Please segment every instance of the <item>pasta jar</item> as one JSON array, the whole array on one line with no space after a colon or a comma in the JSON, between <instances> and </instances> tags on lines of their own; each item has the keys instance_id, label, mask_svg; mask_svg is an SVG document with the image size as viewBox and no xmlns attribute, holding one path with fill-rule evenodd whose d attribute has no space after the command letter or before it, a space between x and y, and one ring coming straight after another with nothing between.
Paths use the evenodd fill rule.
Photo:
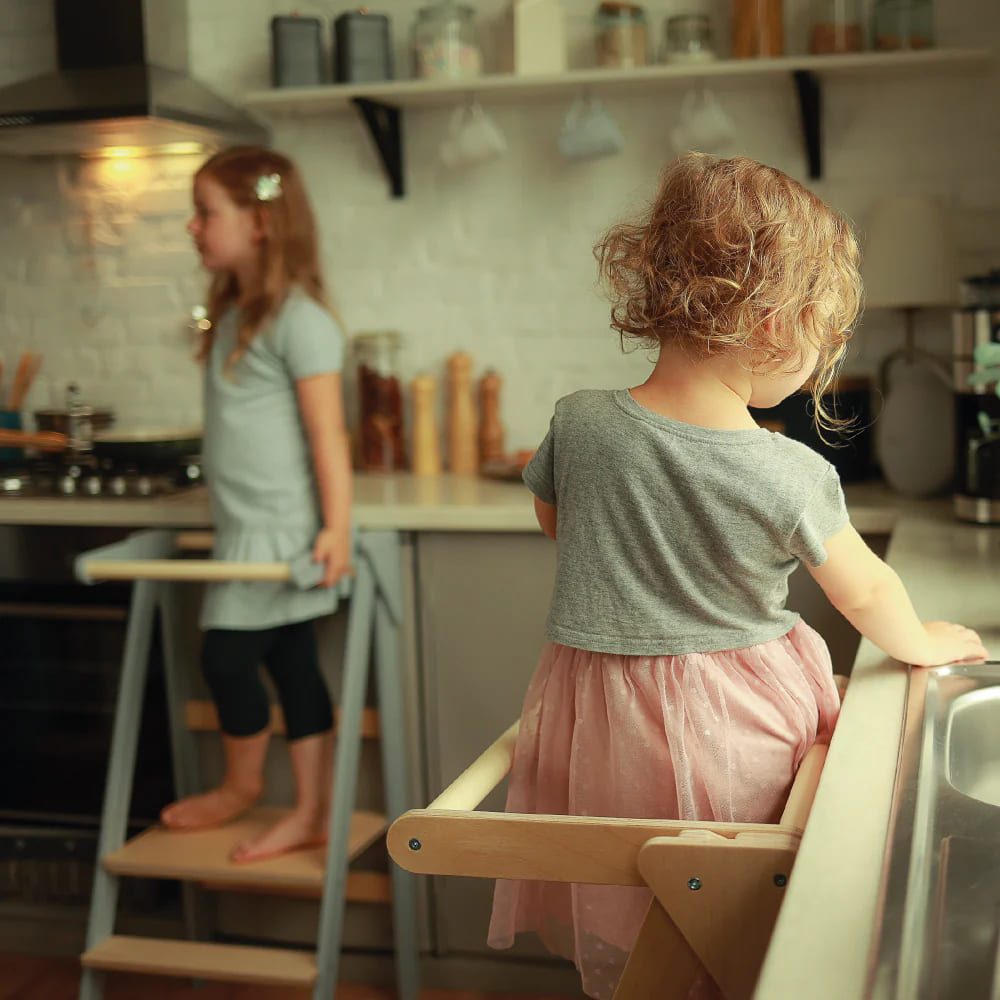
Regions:
<instances>
[{"instance_id":1,"label":"pasta jar","mask_svg":"<svg viewBox=\"0 0 1000 1000\"><path fill-rule=\"evenodd\" d=\"M934 41L932 3L928 0L877 0L872 15L874 48L881 50L904 49L919 49L931 47Z\"/></svg>"},{"instance_id":2,"label":"pasta jar","mask_svg":"<svg viewBox=\"0 0 1000 1000\"><path fill-rule=\"evenodd\" d=\"M364 471L393 471L406 469L403 427L403 400L397 366L400 336L390 330L357 334L353 341L357 362L360 432L358 467Z\"/></svg>"},{"instance_id":3,"label":"pasta jar","mask_svg":"<svg viewBox=\"0 0 1000 1000\"><path fill-rule=\"evenodd\" d=\"M646 14L642 7L630 3L609 0L600 4L595 15L595 35L597 62L601 67L626 69L644 66L648 64L649 41Z\"/></svg>"},{"instance_id":4,"label":"pasta jar","mask_svg":"<svg viewBox=\"0 0 1000 1000\"><path fill-rule=\"evenodd\" d=\"M771 57L783 55L784 46L783 15L782 0L732 0L732 54L734 58Z\"/></svg>"},{"instance_id":5,"label":"pasta jar","mask_svg":"<svg viewBox=\"0 0 1000 1000\"><path fill-rule=\"evenodd\" d=\"M861 0L821 0L810 28L810 52L814 54L831 54L861 51L864 47L861 7Z\"/></svg>"},{"instance_id":6,"label":"pasta jar","mask_svg":"<svg viewBox=\"0 0 1000 1000\"><path fill-rule=\"evenodd\" d=\"M412 34L414 74L417 78L459 78L476 77L482 74L482 56L473 8L446 1L419 10Z\"/></svg>"}]
</instances>

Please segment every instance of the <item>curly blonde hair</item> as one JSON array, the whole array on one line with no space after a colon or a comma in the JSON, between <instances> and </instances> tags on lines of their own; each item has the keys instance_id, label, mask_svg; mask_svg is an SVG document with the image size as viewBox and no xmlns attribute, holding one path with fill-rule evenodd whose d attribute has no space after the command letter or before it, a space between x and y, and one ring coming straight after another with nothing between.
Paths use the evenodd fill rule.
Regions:
<instances>
[{"instance_id":1,"label":"curly blonde hair","mask_svg":"<svg viewBox=\"0 0 1000 1000\"><path fill-rule=\"evenodd\" d=\"M624 340L632 337L647 347L676 342L695 356L742 347L753 357L753 371L772 370L775 365L799 365L808 344L819 350L819 362L809 384L814 402L817 427L838 428L846 424L824 408L822 398L832 384L861 307L862 293L858 244L849 222L784 172L747 158L718 159L694 152L668 163L650 209L639 221L616 224L593 249L612 301L611 324Z\"/></svg>"}]
</instances>

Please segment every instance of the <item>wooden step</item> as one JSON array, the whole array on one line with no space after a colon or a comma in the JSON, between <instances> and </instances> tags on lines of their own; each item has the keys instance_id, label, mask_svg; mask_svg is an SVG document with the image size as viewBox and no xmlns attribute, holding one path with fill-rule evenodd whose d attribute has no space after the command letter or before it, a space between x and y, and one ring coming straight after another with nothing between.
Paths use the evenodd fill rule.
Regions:
<instances>
[{"instance_id":1,"label":"wooden step","mask_svg":"<svg viewBox=\"0 0 1000 1000\"><path fill-rule=\"evenodd\" d=\"M84 967L109 971L129 972L266 985L308 987L314 985L317 975L315 953L284 948L254 947L113 935L84 953L80 960Z\"/></svg>"},{"instance_id":2,"label":"wooden step","mask_svg":"<svg viewBox=\"0 0 1000 1000\"><path fill-rule=\"evenodd\" d=\"M189 731L219 731L219 724L217 710L214 702L207 700L190 700L185 703L185 723ZM361 737L370 739L379 738L379 714L377 709L366 708L362 710L361 727ZM280 705L272 704L270 728L273 735L284 735L286 731L284 716ZM339 724L340 710L335 709L335 724Z\"/></svg>"},{"instance_id":3,"label":"wooden step","mask_svg":"<svg viewBox=\"0 0 1000 1000\"><path fill-rule=\"evenodd\" d=\"M150 828L104 858L104 868L117 875L176 879L210 884L213 888L227 888L318 897L322 894L326 847L319 846L252 863L236 864L229 860L230 851L241 841L258 836L288 811L266 806L256 808L242 817L221 827L187 832L170 831L161 826ZM386 816L376 813L356 811L352 815L348 859L353 860L383 835L387 826ZM370 887L363 883L355 887L370 893ZM349 885L347 899L351 898Z\"/></svg>"}]
</instances>

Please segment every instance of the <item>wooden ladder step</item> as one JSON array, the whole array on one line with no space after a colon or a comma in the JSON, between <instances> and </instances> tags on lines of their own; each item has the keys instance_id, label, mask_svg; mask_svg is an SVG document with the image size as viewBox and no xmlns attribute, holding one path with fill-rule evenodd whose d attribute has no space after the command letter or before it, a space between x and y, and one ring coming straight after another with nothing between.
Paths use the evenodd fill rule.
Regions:
<instances>
[{"instance_id":1,"label":"wooden ladder step","mask_svg":"<svg viewBox=\"0 0 1000 1000\"><path fill-rule=\"evenodd\" d=\"M216 706L212 701L195 699L185 702L185 724L189 731L219 731L219 722ZM379 714L377 709L366 708L362 710L361 727L362 738L373 739L379 737ZM272 704L270 726L273 735L284 735L286 731L285 719L280 705ZM335 709L335 725L339 725L340 709Z\"/></svg>"},{"instance_id":2,"label":"wooden ladder step","mask_svg":"<svg viewBox=\"0 0 1000 1000\"><path fill-rule=\"evenodd\" d=\"M149 828L103 859L104 868L116 875L177 879L202 883L214 888L281 893L314 897L321 897L324 877L326 846L319 846L248 864L236 864L229 860L229 855L235 845L244 840L257 837L288 811L268 806L257 808L225 826L187 832L170 831L160 826ZM357 811L352 814L348 859L353 860L382 836L387 828L387 817L377 813ZM367 880L357 879L354 887L360 898L372 901L375 891ZM347 887L347 898L352 900L350 878Z\"/></svg>"},{"instance_id":3,"label":"wooden ladder step","mask_svg":"<svg viewBox=\"0 0 1000 1000\"><path fill-rule=\"evenodd\" d=\"M109 971L140 973L266 985L308 987L313 985L317 977L315 953L284 948L238 946L186 941L113 935L81 956L83 967Z\"/></svg>"}]
</instances>

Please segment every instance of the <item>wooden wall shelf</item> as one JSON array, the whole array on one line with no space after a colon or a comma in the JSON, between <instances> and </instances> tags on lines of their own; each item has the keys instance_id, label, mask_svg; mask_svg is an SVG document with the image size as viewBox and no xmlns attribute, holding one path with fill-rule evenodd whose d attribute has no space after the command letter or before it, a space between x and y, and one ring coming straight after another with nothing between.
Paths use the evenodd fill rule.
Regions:
<instances>
[{"instance_id":1,"label":"wooden wall shelf","mask_svg":"<svg viewBox=\"0 0 1000 1000\"><path fill-rule=\"evenodd\" d=\"M244 97L245 106L267 117L342 114L356 108L362 113L398 198L403 195L401 109L447 107L472 97L484 104L547 102L563 100L581 90L616 96L643 93L666 86L731 80L766 82L791 75L798 95L810 178L822 177L822 145L821 141L822 81L826 79L909 74L920 75L984 68L992 57L986 49L939 49L913 51L867 52L825 56L805 55L765 59L728 59L696 65L658 65L629 70L589 69L542 76L490 75L465 80L400 80L362 84L335 84L254 91Z\"/></svg>"}]
</instances>

